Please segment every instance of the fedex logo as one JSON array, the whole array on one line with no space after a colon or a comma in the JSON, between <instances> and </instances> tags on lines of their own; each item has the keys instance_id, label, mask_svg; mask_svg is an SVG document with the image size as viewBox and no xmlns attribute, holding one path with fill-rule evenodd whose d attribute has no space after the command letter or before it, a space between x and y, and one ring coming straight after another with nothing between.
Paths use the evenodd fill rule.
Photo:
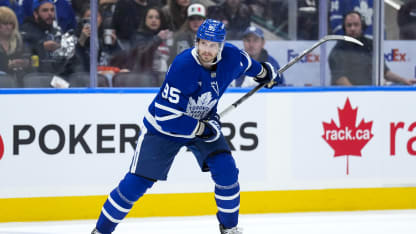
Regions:
<instances>
[{"instance_id":1,"label":"fedex logo","mask_svg":"<svg viewBox=\"0 0 416 234\"><path fill-rule=\"evenodd\" d=\"M300 61L302 63L316 63L320 61L320 57L319 54L308 53L310 54L306 54ZM295 58L300 54L298 53L296 53L293 49L289 49L287 52L287 60L288 62Z\"/></svg>"},{"instance_id":2,"label":"fedex logo","mask_svg":"<svg viewBox=\"0 0 416 234\"><path fill-rule=\"evenodd\" d=\"M405 53L400 53L399 49L395 48L397 49L392 49L390 53L383 54L386 61L391 62L406 62L407 60L406 56L408 55Z\"/></svg>"}]
</instances>

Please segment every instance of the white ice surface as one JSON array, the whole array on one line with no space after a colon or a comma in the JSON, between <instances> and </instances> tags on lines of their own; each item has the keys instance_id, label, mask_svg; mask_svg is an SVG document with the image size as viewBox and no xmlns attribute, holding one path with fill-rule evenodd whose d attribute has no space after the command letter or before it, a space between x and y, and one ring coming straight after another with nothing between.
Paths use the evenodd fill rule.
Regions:
<instances>
[{"instance_id":1,"label":"white ice surface","mask_svg":"<svg viewBox=\"0 0 416 234\"><path fill-rule=\"evenodd\" d=\"M243 229L245 234L338 234L416 234L416 210L396 210L392 211L337 212L303 213L240 215L240 225ZM218 225L215 216L199 216L197 217L144 218L133 218L125 219L116 229L115 234L219 234ZM82 234L89 234L95 224L95 220L85 220L81 221L45 222L0 223L0 234Z\"/></svg>"}]
</instances>

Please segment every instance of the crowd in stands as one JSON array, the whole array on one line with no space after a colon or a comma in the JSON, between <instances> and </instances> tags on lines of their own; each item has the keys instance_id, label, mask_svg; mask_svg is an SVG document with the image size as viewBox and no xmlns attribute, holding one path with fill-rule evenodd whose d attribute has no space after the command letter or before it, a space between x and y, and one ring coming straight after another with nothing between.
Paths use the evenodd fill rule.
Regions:
<instances>
[{"instance_id":1,"label":"crowd in stands","mask_svg":"<svg viewBox=\"0 0 416 234\"><path fill-rule=\"evenodd\" d=\"M120 82L110 82L123 73L134 73L138 79L147 79L146 85L159 86L163 82L166 71L176 55L194 45L195 33L201 23L207 18L221 20L227 27L227 40L247 40L247 31L254 25L260 26L261 35L259 43L264 54L264 38L262 29L278 35L283 29L280 25L287 25L288 15L288 1L256 0L97 0L99 9L97 16L98 37L95 41L98 73L108 79L110 86L131 86L143 84L140 80L131 85ZM90 2L83 0L0 0L0 76L9 76L16 80L15 87L24 87L23 81L28 74L45 73L60 77L63 81L71 83L71 75L75 73L89 73L90 69L91 48L90 44L91 32L91 19ZM307 1L298 1L298 40L318 40L318 1L309 0ZM368 2L367 6L372 8L372 0L360 0L354 1L330 0L330 21L334 33L342 33L339 16L349 9L357 10L353 4L362 4ZM410 21L414 24L415 0L410 0L407 8L402 10L406 15L399 19L399 23L410 19L404 17L413 17ZM411 30L400 31L404 38L411 34ZM370 24L365 30L371 30Z\"/></svg>"}]
</instances>

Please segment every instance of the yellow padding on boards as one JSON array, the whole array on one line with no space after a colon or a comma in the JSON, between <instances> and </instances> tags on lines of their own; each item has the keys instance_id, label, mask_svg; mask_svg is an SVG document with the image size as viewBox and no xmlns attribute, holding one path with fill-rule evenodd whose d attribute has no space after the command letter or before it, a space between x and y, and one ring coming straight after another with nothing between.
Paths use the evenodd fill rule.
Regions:
<instances>
[{"instance_id":1,"label":"yellow padding on boards","mask_svg":"<svg viewBox=\"0 0 416 234\"><path fill-rule=\"evenodd\" d=\"M261 213L300 212L333 211L371 210L394 209L416 209L416 187L408 188L380 188L346 189L302 190L242 192L240 212L244 214ZM55 220L96 219L107 196L79 196L75 197L52 197L0 199L0 222L46 221ZM216 207L213 193L186 193L182 194L147 194L139 200L131 211L128 217L179 216L212 215L216 213Z\"/></svg>"}]
</instances>

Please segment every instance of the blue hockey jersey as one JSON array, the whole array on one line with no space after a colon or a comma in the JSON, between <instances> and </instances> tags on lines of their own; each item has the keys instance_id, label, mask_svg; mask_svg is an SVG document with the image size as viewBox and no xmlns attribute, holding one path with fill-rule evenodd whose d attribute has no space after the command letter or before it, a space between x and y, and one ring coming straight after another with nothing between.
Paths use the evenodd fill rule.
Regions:
<instances>
[{"instance_id":1,"label":"blue hockey jersey","mask_svg":"<svg viewBox=\"0 0 416 234\"><path fill-rule=\"evenodd\" d=\"M184 51L175 58L166 75L165 80L161 87L159 92L150 105L144 119L144 123L148 131L166 136L178 141L188 141L194 138L198 125L198 121L209 117L217 112L217 105L219 100L231 82L237 78L244 74L253 77L259 74L262 68L260 63L250 58L246 52L226 42L222 51L222 59L215 65L213 70L209 70L201 66L197 57L197 52L195 48L191 48Z\"/></svg>"},{"instance_id":2,"label":"blue hockey jersey","mask_svg":"<svg viewBox=\"0 0 416 234\"><path fill-rule=\"evenodd\" d=\"M356 11L361 14L366 25L365 31L363 33L367 36L371 38L373 33L373 16L374 12L373 7L373 0L331 0L330 5L330 23L332 30L332 34L344 35L343 24L343 16L351 11Z\"/></svg>"}]
</instances>

